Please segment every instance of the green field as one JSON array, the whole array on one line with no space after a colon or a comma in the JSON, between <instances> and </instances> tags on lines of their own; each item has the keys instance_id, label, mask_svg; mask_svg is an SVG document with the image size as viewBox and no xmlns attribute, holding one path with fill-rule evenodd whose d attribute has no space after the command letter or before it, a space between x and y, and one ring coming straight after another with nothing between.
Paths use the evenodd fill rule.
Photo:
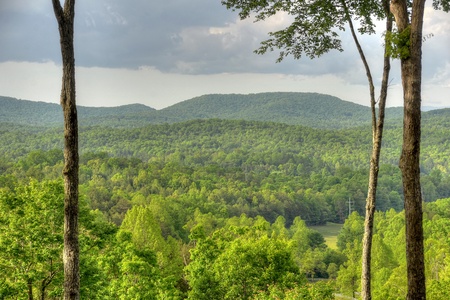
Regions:
<instances>
[{"instance_id":1,"label":"green field","mask_svg":"<svg viewBox=\"0 0 450 300\"><path fill-rule=\"evenodd\" d=\"M316 230L320 233L322 234L325 239L327 246L333 249L337 249L337 236L343 225L344 224L340 224L328 222L327 223L326 225L314 226L310 226L310 228Z\"/></svg>"}]
</instances>

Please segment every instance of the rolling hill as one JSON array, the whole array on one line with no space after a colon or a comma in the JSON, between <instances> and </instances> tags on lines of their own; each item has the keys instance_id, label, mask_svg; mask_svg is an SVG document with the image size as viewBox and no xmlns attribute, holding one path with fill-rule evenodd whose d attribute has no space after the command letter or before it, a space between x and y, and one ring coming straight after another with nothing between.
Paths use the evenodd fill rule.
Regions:
<instances>
[{"instance_id":1,"label":"rolling hill","mask_svg":"<svg viewBox=\"0 0 450 300\"><path fill-rule=\"evenodd\" d=\"M333 96L314 93L285 93L266 93L243 95L236 94L218 95L205 95L182 102L161 110L165 115L175 118L186 117L200 119L216 118L225 119L240 119L256 121L268 121L293 125L301 125L314 128L339 129L358 126L370 123L370 108L350 102L345 101ZM389 117L400 116L398 109L390 109Z\"/></svg>"},{"instance_id":2,"label":"rolling hill","mask_svg":"<svg viewBox=\"0 0 450 300\"><path fill-rule=\"evenodd\" d=\"M53 126L63 124L63 117L60 105L52 103L30 101L28 100L21 100L14 98L0 96L0 122L13 123L24 125L43 126ZM88 107L78 106L78 112L80 120L89 120L90 123L100 122L104 118L112 118L116 117L118 119L125 116L147 112L152 112L157 110L141 104L132 104L118 107Z\"/></svg>"},{"instance_id":3,"label":"rolling hill","mask_svg":"<svg viewBox=\"0 0 450 300\"><path fill-rule=\"evenodd\" d=\"M213 118L234 120L265 121L305 126L314 128L335 129L356 127L370 124L370 108L340 99L332 96L314 93L278 93L264 93L244 95L236 94L219 94L205 95L187 100L161 110L157 110L141 104L134 104L116 107L87 107L79 106L78 110L80 126L90 126L97 125L115 127L140 127L150 124L175 123L197 119L209 119ZM37 126L57 126L63 123L61 108L56 104L23 100L6 97L0 97L0 122ZM399 119L402 114L402 108L388 108L386 114L388 119Z\"/></svg>"}]
</instances>

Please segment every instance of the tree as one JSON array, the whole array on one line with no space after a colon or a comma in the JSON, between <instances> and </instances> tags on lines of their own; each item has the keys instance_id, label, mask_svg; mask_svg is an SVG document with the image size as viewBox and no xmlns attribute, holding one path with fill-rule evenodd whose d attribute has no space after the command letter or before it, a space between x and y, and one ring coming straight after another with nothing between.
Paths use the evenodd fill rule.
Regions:
<instances>
[{"instance_id":1,"label":"tree","mask_svg":"<svg viewBox=\"0 0 450 300\"><path fill-rule=\"evenodd\" d=\"M33 299L37 296L41 299L45 299L48 292L57 293L62 280L62 262L60 258L62 247L62 236L61 231L63 220L63 207L61 199L63 188L61 183L57 182L39 183L32 181L28 186L17 186L14 191L0 190L0 267L2 271L0 275L0 299L15 297L22 299ZM41 221L45 219L45 225Z\"/></svg>"},{"instance_id":2,"label":"tree","mask_svg":"<svg viewBox=\"0 0 450 300\"><path fill-rule=\"evenodd\" d=\"M236 224L238 220L241 225L228 225L214 232L207 237L201 225L192 229L190 237L195 243L195 247L191 251L191 263L186 267L187 277L191 288L188 295L188 299L253 299L258 293L268 293L271 288L275 288L285 291L304 284L305 280L294 260L292 246L286 238L278 235L266 220L260 217L253 220L242 216L231 221ZM246 225L247 221L253 224Z\"/></svg>"},{"instance_id":3,"label":"tree","mask_svg":"<svg viewBox=\"0 0 450 300\"><path fill-rule=\"evenodd\" d=\"M287 241L279 238L269 238L268 236L256 237L247 236L230 242L225 251L220 254L214 264L215 279L216 277L219 283L220 289L224 292L223 299L250 299L260 291L264 291L272 285L277 285L284 288L293 288L294 286L304 284L304 279L294 261L290 250Z\"/></svg>"},{"instance_id":4,"label":"tree","mask_svg":"<svg viewBox=\"0 0 450 300\"><path fill-rule=\"evenodd\" d=\"M379 1L347 1L343 0L329 1L272 1L266 2L251 1L243 3L239 0L223 0L222 3L227 5L227 8L241 9L240 18L248 17L251 11L257 11L256 20L262 20L280 11L285 11L294 16L295 20L288 28L270 34L273 38L263 42L261 47L255 52L262 54L276 47L282 49L278 61L290 54L299 59L304 53L312 58L334 49L342 51L341 44L336 30L344 30L344 24L348 23L352 36L365 69L369 87L372 121L372 152L370 163L368 193L366 203L366 212L365 231L363 244L362 275L363 286L362 293L363 299L370 299L371 290L370 285L370 265L374 217L380 154L383 133L386 99L390 66L389 55L385 52L381 91L379 101L378 119L376 109L375 86L373 81L372 74L363 50L358 40L352 19L355 18L360 20L360 33L375 33L373 18L386 17L386 31L390 32L392 28L392 22L390 16L388 0Z\"/></svg>"},{"instance_id":5,"label":"tree","mask_svg":"<svg viewBox=\"0 0 450 300\"><path fill-rule=\"evenodd\" d=\"M351 296L353 300L357 291L359 291L360 285L359 278L359 274L361 274L361 244L360 239L356 239L351 243L347 243L346 248L342 251L347 257L347 261L341 266L338 272L337 284L342 293Z\"/></svg>"},{"instance_id":6,"label":"tree","mask_svg":"<svg viewBox=\"0 0 450 300\"><path fill-rule=\"evenodd\" d=\"M164 239L160 226L151 210L151 206L135 206L127 212L127 213L120 228L131 233L133 244L139 250L150 250L156 253L156 257L158 265L161 271L162 276L180 279L182 275L183 264L181 258L178 244L171 235Z\"/></svg>"},{"instance_id":7,"label":"tree","mask_svg":"<svg viewBox=\"0 0 450 300\"><path fill-rule=\"evenodd\" d=\"M65 163L63 173L65 190L64 205L64 248L63 252L64 270L64 299L79 299L80 295L79 252L78 229L78 173L79 167L78 144L78 125L75 92L75 64L73 38L74 26L75 0L65 0L63 9L59 0L52 0L55 15L59 29L63 71L62 86L60 102L63 110L64 118L64 159Z\"/></svg>"},{"instance_id":8,"label":"tree","mask_svg":"<svg viewBox=\"0 0 450 300\"><path fill-rule=\"evenodd\" d=\"M421 123L421 87L423 27L423 19L425 7L425 0L399 0L391 0L391 10L395 18L397 33L392 36L394 54L400 59L404 102L403 133L403 139L402 150L399 165L402 172L403 189L405 202L406 240L406 247L408 288L407 299L426 299L425 274L424 258L422 198L420 180L420 163ZM447 12L450 8L450 0L434 0L433 5L437 8L442 8Z\"/></svg>"},{"instance_id":9,"label":"tree","mask_svg":"<svg viewBox=\"0 0 450 300\"><path fill-rule=\"evenodd\" d=\"M132 241L132 234L126 231L121 229L117 233L114 239L100 258L101 263L106 274L106 279L108 286L105 298L110 299L157 299L158 290L157 286L157 282L160 278L156 260L156 253L148 248L144 249L138 249Z\"/></svg>"},{"instance_id":10,"label":"tree","mask_svg":"<svg viewBox=\"0 0 450 300\"><path fill-rule=\"evenodd\" d=\"M64 187L62 180L38 182L32 179L27 185L17 184L14 189L0 188L0 271L0 299L61 299L63 294L64 267L62 258L64 213L63 209ZM103 220L100 212L89 211L87 204L81 198L80 205L81 216L80 221L80 246L84 255L79 263L83 266L81 278L82 287L80 291L81 298L92 299L104 299L102 292L106 280L101 276L101 269L97 266L98 257L115 231L115 227Z\"/></svg>"},{"instance_id":11,"label":"tree","mask_svg":"<svg viewBox=\"0 0 450 300\"><path fill-rule=\"evenodd\" d=\"M362 256L362 267L361 276L362 286L361 293L362 299L372 299L371 284L371 260L372 248L373 230L376 206L376 198L378 183L378 177L380 161L380 156L383 133L388 84L390 69L390 57L387 50L387 39L385 36L385 46L384 65L379 102L378 119L376 111L376 103L374 93L374 86L370 70L360 46L355 36L353 26L351 26L351 19L349 16L349 22L355 42L365 67L369 84L371 100L372 124L372 152L370 162L368 189L366 204ZM383 0L381 4L384 10L386 17L386 37L392 30L392 19L390 15L389 4L389 0Z\"/></svg>"},{"instance_id":12,"label":"tree","mask_svg":"<svg viewBox=\"0 0 450 300\"><path fill-rule=\"evenodd\" d=\"M190 289L188 293L188 299L199 299L203 300L212 299L219 299L221 295L218 281L214 276L213 267L217 258L222 251L218 242L211 237L207 237L202 226L201 225L196 227L191 231L190 238L195 243L195 248L190 250L190 262L185 269L187 279L189 283ZM215 234L217 237L218 233Z\"/></svg>"},{"instance_id":13,"label":"tree","mask_svg":"<svg viewBox=\"0 0 450 300\"><path fill-rule=\"evenodd\" d=\"M420 182L420 171L419 160L420 156L421 120L421 53L423 17L425 0L414 0L412 6L411 22L408 14L407 0L392 0L391 5L391 10L395 18L398 34L407 36L405 45L396 45L401 49L409 44L409 51L400 53L401 65L401 71L404 101L403 136L403 143L400 161L400 167L402 174L405 208L407 266L408 288L407 299L426 299L424 256L422 217L422 200Z\"/></svg>"}]
</instances>

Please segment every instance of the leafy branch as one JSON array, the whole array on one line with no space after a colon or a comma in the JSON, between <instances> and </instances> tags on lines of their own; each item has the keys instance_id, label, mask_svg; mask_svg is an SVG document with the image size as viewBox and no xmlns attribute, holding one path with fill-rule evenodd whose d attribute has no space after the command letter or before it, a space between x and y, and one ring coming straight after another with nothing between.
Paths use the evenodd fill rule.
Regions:
<instances>
[{"instance_id":1,"label":"leafy branch","mask_svg":"<svg viewBox=\"0 0 450 300\"><path fill-rule=\"evenodd\" d=\"M396 31L388 32L386 34L387 48L386 46L387 54L393 58L400 59L405 59L409 58L410 54L410 32L411 30L409 25L404 30L400 32Z\"/></svg>"}]
</instances>

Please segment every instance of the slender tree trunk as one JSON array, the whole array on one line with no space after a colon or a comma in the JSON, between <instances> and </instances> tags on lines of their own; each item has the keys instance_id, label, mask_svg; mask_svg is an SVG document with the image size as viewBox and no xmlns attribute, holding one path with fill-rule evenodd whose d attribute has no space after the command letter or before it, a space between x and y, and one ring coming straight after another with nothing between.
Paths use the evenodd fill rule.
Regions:
<instances>
[{"instance_id":1,"label":"slender tree trunk","mask_svg":"<svg viewBox=\"0 0 450 300\"><path fill-rule=\"evenodd\" d=\"M55 14L58 24L60 35L60 41L62 57L63 72L61 98L60 100L64 116L64 158L65 162L63 172L65 186L64 213L65 217L64 222L64 248L63 252L64 268L64 299L79 299L79 254L78 231L78 171L79 167L78 148L78 133L77 112L75 96L75 65L73 39L74 23L74 12L75 0L66 0L63 8L58 0L52 0Z\"/></svg>"},{"instance_id":2,"label":"slender tree trunk","mask_svg":"<svg viewBox=\"0 0 450 300\"><path fill-rule=\"evenodd\" d=\"M349 16L347 7L345 1L341 1L345 10L352 35L361 59L365 68L369 86L372 121L372 151L370 163L368 189L368 193L366 201L366 210L364 230L362 256L362 265L361 282L362 288L361 293L362 299L371 300L371 256L374 218L376 205L376 196L378 179L379 165L384 123L387 92L390 69L390 60L385 46L385 55L383 67L383 73L379 103L378 120L376 110L375 88L370 68L358 39L350 16ZM386 31L392 31L392 21L390 15L388 0L384 0L383 3L387 17L386 26Z\"/></svg>"},{"instance_id":3,"label":"slender tree trunk","mask_svg":"<svg viewBox=\"0 0 450 300\"><path fill-rule=\"evenodd\" d=\"M409 57L401 59L401 72L404 95L403 144L399 166L402 172L403 187L405 202L406 244L407 273L408 285L407 299L426 299L423 234L422 219L422 199L420 181L420 166L419 162L420 154L421 126L421 83L422 37L423 19L425 0L414 0L412 6L411 24L403 19L408 20L406 1L391 1L391 7L395 7L395 16L399 32L410 26L410 46Z\"/></svg>"},{"instance_id":4,"label":"slender tree trunk","mask_svg":"<svg viewBox=\"0 0 450 300\"><path fill-rule=\"evenodd\" d=\"M385 112L388 84L390 69L390 59L385 46L385 52L383 72L379 102L378 121L376 117L375 99L371 98L372 122L372 132L373 140L369 174L368 192L366 202L366 209L364 229L362 256L362 276L361 274L362 288L361 293L362 299L368 300L372 299L371 286L371 257L372 249L373 229L376 206L376 197L378 181L379 165L382 140L384 126ZM392 21L389 15L389 9L387 8L386 32L392 31Z\"/></svg>"}]
</instances>

